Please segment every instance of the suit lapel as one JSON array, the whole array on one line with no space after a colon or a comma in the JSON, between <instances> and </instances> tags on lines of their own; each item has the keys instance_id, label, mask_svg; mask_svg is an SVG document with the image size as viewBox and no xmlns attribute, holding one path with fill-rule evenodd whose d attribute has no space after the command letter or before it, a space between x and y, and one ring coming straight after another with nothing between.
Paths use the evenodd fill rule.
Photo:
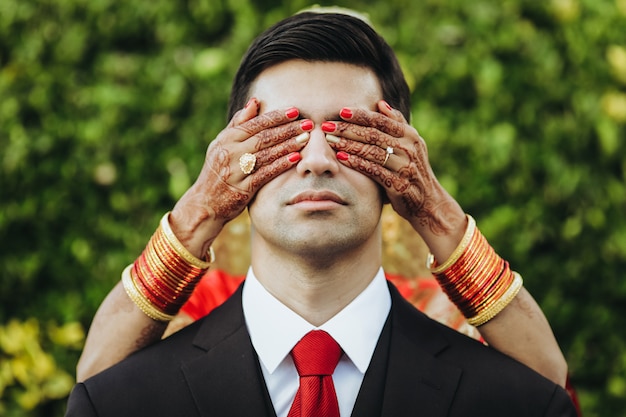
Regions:
<instances>
[{"instance_id":1,"label":"suit lapel","mask_svg":"<svg viewBox=\"0 0 626 417\"><path fill-rule=\"evenodd\" d=\"M205 318L193 342L196 347L206 352L182 364L182 371L201 416L243 416L247 415L276 417L264 381L256 353L253 348L245 325L241 303L241 288L224 304Z\"/></svg>"},{"instance_id":2,"label":"suit lapel","mask_svg":"<svg viewBox=\"0 0 626 417\"><path fill-rule=\"evenodd\" d=\"M365 377L352 416L356 417L377 416L415 416L416 412L431 417L442 417L447 415L460 379L462 371L436 358L449 344L433 322L406 302L391 284L392 309ZM193 342L196 347L205 352L182 364L182 371L201 416L242 416L247 415L276 417L264 381L256 353L253 348L245 325L241 304L241 287L230 299L204 319Z\"/></svg>"},{"instance_id":3,"label":"suit lapel","mask_svg":"<svg viewBox=\"0 0 626 417\"><path fill-rule=\"evenodd\" d=\"M381 416L415 416L417 411L419 415L438 417L442 417L447 415L463 371L436 358L438 353L446 349L448 342L433 322L403 299L394 287L390 283L390 289L392 296L391 329L387 376Z\"/></svg>"},{"instance_id":4,"label":"suit lapel","mask_svg":"<svg viewBox=\"0 0 626 417\"><path fill-rule=\"evenodd\" d=\"M381 333L369 366L366 372L351 415L353 417L381 417L381 413L387 376L390 340L391 338L391 319L388 317Z\"/></svg>"}]
</instances>

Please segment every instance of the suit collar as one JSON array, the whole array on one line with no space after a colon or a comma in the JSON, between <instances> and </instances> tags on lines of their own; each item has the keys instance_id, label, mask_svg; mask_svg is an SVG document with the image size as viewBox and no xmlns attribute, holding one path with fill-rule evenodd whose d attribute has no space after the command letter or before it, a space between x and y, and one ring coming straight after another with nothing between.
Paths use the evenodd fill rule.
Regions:
<instances>
[{"instance_id":1,"label":"suit collar","mask_svg":"<svg viewBox=\"0 0 626 417\"><path fill-rule=\"evenodd\" d=\"M435 417L447 416L463 371L437 358L438 354L444 351L450 344L439 329L438 325L403 299L391 283L390 288L392 296L392 309L389 322L390 329L386 379L381 415L386 416L402 416L415 415L415 410L420 410L420 414ZM380 359L373 357L373 363L379 363ZM363 389L367 389L368 385L364 382ZM374 394L363 393L363 397ZM385 353L383 349L379 353Z\"/></svg>"},{"instance_id":2,"label":"suit collar","mask_svg":"<svg viewBox=\"0 0 626 417\"><path fill-rule=\"evenodd\" d=\"M420 414L435 417L443 417L447 414L463 372L436 357L450 345L438 325L405 301L392 284L389 284L392 298L392 309L367 372L352 415L356 417L414 415L416 410L420 410ZM205 352L183 364L182 371L201 415L249 415L275 417L256 354L252 346L243 318L240 288L232 297L203 320L193 342L196 347Z\"/></svg>"},{"instance_id":3,"label":"suit collar","mask_svg":"<svg viewBox=\"0 0 626 417\"><path fill-rule=\"evenodd\" d=\"M241 287L224 304L216 309L204 319L193 341L194 346L206 352L183 364L181 369L201 416L217 416L221 415L240 416L253 415L263 417L276 417L264 381L257 356L253 349L243 318L241 303Z\"/></svg>"}]
</instances>

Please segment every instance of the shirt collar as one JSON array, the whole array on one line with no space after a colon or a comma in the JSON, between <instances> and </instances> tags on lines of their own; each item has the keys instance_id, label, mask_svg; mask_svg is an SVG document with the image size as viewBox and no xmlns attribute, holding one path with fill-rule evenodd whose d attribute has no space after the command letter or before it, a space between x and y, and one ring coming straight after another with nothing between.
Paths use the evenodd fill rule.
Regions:
<instances>
[{"instance_id":1,"label":"shirt collar","mask_svg":"<svg viewBox=\"0 0 626 417\"><path fill-rule=\"evenodd\" d=\"M269 372L273 373L299 340L311 330L320 329L329 333L339 344L347 356L363 374L367 370L379 337L391 307L391 299L382 267L367 287L347 306L324 324L317 328L288 308L266 290L258 280L250 267L244 286L242 298L244 315L252 343L261 361Z\"/></svg>"}]
</instances>

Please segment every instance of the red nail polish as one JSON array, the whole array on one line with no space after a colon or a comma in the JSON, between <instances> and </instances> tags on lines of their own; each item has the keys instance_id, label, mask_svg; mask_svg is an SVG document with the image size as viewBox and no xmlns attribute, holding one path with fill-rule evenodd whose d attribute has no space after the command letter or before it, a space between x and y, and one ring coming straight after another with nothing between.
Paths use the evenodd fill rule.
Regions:
<instances>
[{"instance_id":1,"label":"red nail polish","mask_svg":"<svg viewBox=\"0 0 626 417\"><path fill-rule=\"evenodd\" d=\"M335 131L337 127L335 123L326 121L322 123L321 127L324 132L331 133L335 132Z\"/></svg>"},{"instance_id":2,"label":"red nail polish","mask_svg":"<svg viewBox=\"0 0 626 417\"><path fill-rule=\"evenodd\" d=\"M297 108L292 108L288 110L287 110L285 114L287 118L292 119L298 117L299 113L299 112Z\"/></svg>"},{"instance_id":3,"label":"red nail polish","mask_svg":"<svg viewBox=\"0 0 626 417\"><path fill-rule=\"evenodd\" d=\"M345 152L341 151L338 151L336 155L339 160L343 161L347 161L349 158L349 154Z\"/></svg>"},{"instance_id":4,"label":"red nail polish","mask_svg":"<svg viewBox=\"0 0 626 417\"><path fill-rule=\"evenodd\" d=\"M351 110L347 108L343 108L340 112L340 116L345 119L349 119L352 118L353 114Z\"/></svg>"},{"instance_id":5,"label":"red nail polish","mask_svg":"<svg viewBox=\"0 0 626 417\"><path fill-rule=\"evenodd\" d=\"M294 152L290 154L289 153L288 160L292 163L298 162L301 158L301 156L299 152Z\"/></svg>"},{"instance_id":6,"label":"red nail polish","mask_svg":"<svg viewBox=\"0 0 626 417\"><path fill-rule=\"evenodd\" d=\"M307 119L306 119L301 122L301 129L304 131L309 131L313 129L314 125L312 121Z\"/></svg>"}]
</instances>

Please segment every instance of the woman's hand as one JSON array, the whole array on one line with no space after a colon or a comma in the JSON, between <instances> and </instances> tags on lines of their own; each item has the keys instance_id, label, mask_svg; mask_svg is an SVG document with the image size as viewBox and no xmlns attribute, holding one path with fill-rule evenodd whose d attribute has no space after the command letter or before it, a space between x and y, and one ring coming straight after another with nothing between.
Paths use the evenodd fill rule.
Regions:
<instances>
[{"instance_id":1,"label":"woman's hand","mask_svg":"<svg viewBox=\"0 0 626 417\"><path fill-rule=\"evenodd\" d=\"M332 135L329 141L331 147L345 155L339 160L346 165L370 177L384 188L386 194L395 211L410 222L421 235L430 234L440 235L449 233L465 222L465 216L460 206L443 188L438 181L429 162L426 143L414 127L409 125L400 112L391 108L385 101L379 101L378 112L363 109L345 108L339 113L344 121L336 122L336 130L327 129L327 133Z\"/></svg>"},{"instance_id":2,"label":"woman's hand","mask_svg":"<svg viewBox=\"0 0 626 417\"><path fill-rule=\"evenodd\" d=\"M174 232L181 242L195 255L203 255L224 225L242 212L260 188L269 181L294 166L300 159L299 152L306 143L313 125L310 120L297 120L299 113L295 108L272 111L259 115L259 102L252 98L244 108L237 112L229 124L208 147L204 164L197 180L176 204L170 216L170 222ZM250 172L246 174L240 165L240 158L245 154L255 161L249 164Z\"/></svg>"}]
</instances>

